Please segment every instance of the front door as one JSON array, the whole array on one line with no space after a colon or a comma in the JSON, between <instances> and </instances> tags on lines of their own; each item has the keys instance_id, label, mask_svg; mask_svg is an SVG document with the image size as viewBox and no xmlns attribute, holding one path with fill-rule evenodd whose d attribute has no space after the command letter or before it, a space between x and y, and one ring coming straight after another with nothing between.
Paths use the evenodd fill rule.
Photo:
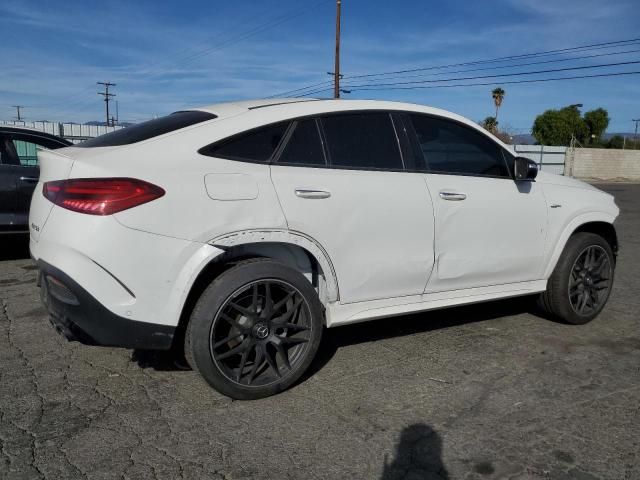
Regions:
<instances>
[{"instance_id":1,"label":"front door","mask_svg":"<svg viewBox=\"0 0 640 480\"><path fill-rule=\"evenodd\" d=\"M499 144L487 135L461 123L438 117L423 115L409 115L410 121L425 162L426 179L435 212L435 266L425 292L437 292L536 280L540 279L546 231L546 204L541 187L534 182L514 182L511 173L512 160Z\"/></svg>"},{"instance_id":2,"label":"front door","mask_svg":"<svg viewBox=\"0 0 640 480\"><path fill-rule=\"evenodd\" d=\"M433 265L433 212L423 174L405 172L396 134L390 114L383 112L364 112L335 114L296 121L292 132L276 163L271 168L273 181L290 229L312 237L327 251L336 271L341 304L346 303L422 294Z\"/></svg>"}]
</instances>

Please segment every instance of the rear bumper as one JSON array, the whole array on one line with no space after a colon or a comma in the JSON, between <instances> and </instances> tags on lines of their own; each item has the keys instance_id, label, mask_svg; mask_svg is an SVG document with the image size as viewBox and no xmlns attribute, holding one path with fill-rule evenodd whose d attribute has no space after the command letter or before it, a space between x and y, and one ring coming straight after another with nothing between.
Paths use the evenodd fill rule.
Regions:
<instances>
[{"instance_id":1,"label":"rear bumper","mask_svg":"<svg viewBox=\"0 0 640 480\"><path fill-rule=\"evenodd\" d=\"M176 327L127 319L115 314L109 310L64 272L42 260L38 260L40 275L41 298L50 315L50 319L57 331L71 341L77 341L85 344L136 349L167 349L171 348Z\"/></svg>"}]
</instances>

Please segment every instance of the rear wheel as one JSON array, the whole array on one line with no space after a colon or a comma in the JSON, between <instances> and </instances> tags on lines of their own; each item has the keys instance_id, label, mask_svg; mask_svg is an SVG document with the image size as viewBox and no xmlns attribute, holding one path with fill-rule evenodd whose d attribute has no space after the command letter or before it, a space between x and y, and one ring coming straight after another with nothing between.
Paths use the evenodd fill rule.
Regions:
<instances>
[{"instance_id":1,"label":"rear wheel","mask_svg":"<svg viewBox=\"0 0 640 480\"><path fill-rule=\"evenodd\" d=\"M548 313L571 324L584 324L594 319L603 309L609 297L613 283L614 267L614 257L610 246L607 241L598 235L581 231L570 238L560 259L548 283L547 290L540 296L539 304Z\"/></svg>"},{"instance_id":2,"label":"rear wheel","mask_svg":"<svg viewBox=\"0 0 640 480\"><path fill-rule=\"evenodd\" d=\"M216 278L200 297L191 316L186 336L185 351L191 364L215 390L235 399L256 399L275 394L291 386L308 368L319 346L323 326L321 305L314 288L302 274L280 263L266 259L255 259L239 263Z\"/></svg>"}]
</instances>

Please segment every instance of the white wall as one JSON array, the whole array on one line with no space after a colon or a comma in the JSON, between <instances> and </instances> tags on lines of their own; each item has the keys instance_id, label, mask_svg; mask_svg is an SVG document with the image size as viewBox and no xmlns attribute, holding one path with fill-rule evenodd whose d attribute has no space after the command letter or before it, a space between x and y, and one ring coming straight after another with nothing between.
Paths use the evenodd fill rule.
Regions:
<instances>
[{"instance_id":1,"label":"white wall","mask_svg":"<svg viewBox=\"0 0 640 480\"><path fill-rule=\"evenodd\" d=\"M566 147L533 145L510 145L511 150L515 155L528 158L536 162L540 170L551 173L563 175L565 171L565 161L568 148Z\"/></svg>"},{"instance_id":2,"label":"white wall","mask_svg":"<svg viewBox=\"0 0 640 480\"><path fill-rule=\"evenodd\" d=\"M573 154L568 155L567 169L566 174L579 178L599 180L615 180L640 181L640 150L599 149L591 148L576 148Z\"/></svg>"}]
</instances>

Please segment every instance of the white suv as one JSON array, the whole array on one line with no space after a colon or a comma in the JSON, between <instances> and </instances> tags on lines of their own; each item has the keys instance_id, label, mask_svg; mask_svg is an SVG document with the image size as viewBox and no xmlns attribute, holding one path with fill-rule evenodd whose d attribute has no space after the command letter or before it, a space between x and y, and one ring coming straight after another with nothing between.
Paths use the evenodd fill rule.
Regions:
<instances>
[{"instance_id":1,"label":"white suv","mask_svg":"<svg viewBox=\"0 0 640 480\"><path fill-rule=\"evenodd\" d=\"M587 323L601 312L611 290L617 245L613 223L619 211L610 195L575 179L539 172L532 161L514 157L504 144L465 118L438 109L394 102L327 100L262 100L220 104L181 112L134 126L61 150L40 152L41 173L30 213L31 251L39 266L42 296L55 326L70 339L92 344L144 349L184 348L187 361L216 389L233 398L250 399L275 394L293 384L308 367L318 348L323 328L461 304L539 293L542 306L551 314L573 324Z\"/></svg>"}]
</instances>

